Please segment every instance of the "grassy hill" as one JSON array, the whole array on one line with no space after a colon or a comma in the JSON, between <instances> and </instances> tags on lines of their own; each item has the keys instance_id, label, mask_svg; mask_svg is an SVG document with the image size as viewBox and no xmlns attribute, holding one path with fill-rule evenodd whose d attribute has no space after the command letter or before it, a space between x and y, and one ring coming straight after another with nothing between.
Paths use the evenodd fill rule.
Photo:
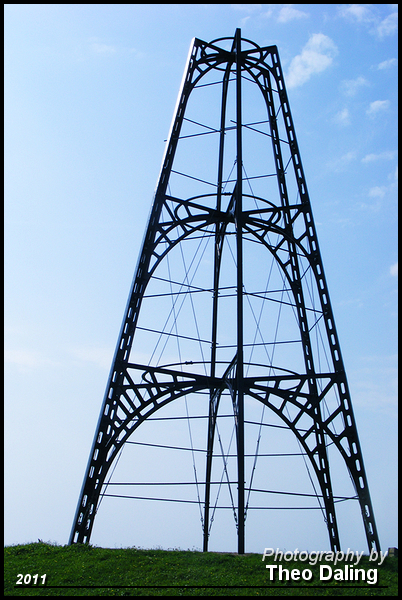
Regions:
<instances>
[{"instance_id":1,"label":"grassy hill","mask_svg":"<svg viewBox=\"0 0 402 600\"><path fill-rule=\"evenodd\" d=\"M287 573L283 572L283 581L270 581L268 565L279 565L268 558L264 563L260 554L203 553L177 550L109 549L85 545L59 546L43 543L34 543L5 547L5 596L144 596L148 595L201 596L331 596L335 595L358 596L397 596L397 558L387 558L377 571L378 583L369 585L367 581L321 581L319 567L296 561L279 563L289 571L289 581L284 580ZM358 567L367 570L378 566L368 562L368 557L363 557ZM301 571L307 568L313 573L309 582L301 578ZM291 581L292 569L299 569L299 579ZM343 562L332 569L344 568Z\"/></svg>"}]
</instances>

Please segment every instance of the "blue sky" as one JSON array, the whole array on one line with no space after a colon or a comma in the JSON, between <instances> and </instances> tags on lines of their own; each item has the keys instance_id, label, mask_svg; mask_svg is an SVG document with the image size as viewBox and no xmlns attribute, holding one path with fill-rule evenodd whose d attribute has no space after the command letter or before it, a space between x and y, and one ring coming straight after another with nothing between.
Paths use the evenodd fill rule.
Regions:
<instances>
[{"instance_id":1,"label":"blue sky","mask_svg":"<svg viewBox=\"0 0 402 600\"><path fill-rule=\"evenodd\" d=\"M349 382L382 547L396 546L397 512L396 456L397 298L397 5L275 4L136 5L5 4L5 544L42 540L67 543L120 326L146 223L191 39L195 37L208 41L233 34L239 26L243 36L262 46L276 44L279 50ZM96 518L92 542L101 546L201 547L200 520L169 507L137 519L134 507L121 501L116 510L111 503ZM327 535L322 527L306 538L306 528L289 532L280 520L266 527L263 538L256 533L246 538L246 550L258 552L271 545L323 550ZM233 549L233 536L221 531L211 549ZM358 522L356 536L345 543L361 551L367 548ZM144 462L152 460L150 453L141 455Z\"/></svg>"}]
</instances>

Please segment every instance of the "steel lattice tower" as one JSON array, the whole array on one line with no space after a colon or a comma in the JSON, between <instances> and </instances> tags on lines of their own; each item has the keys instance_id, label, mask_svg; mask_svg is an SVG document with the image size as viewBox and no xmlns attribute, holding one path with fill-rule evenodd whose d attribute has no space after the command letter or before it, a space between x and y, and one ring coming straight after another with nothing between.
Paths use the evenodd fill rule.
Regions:
<instances>
[{"instance_id":1,"label":"steel lattice tower","mask_svg":"<svg viewBox=\"0 0 402 600\"><path fill-rule=\"evenodd\" d=\"M242 38L239 28L233 38L224 38L208 43L195 38L192 42L149 219L117 345L69 543L88 543L107 473L128 438L155 412L178 398L198 396L208 412L203 510L204 552L208 549L213 461L219 405L224 394L230 398L235 422L238 553L245 552L246 491L245 456L245 402L257 401L278 416L284 426L294 434L318 481L320 502L332 550L340 550L340 543L330 465L330 456L335 452L349 474L360 507L369 550L380 547L352 405L305 179L279 57L276 46L262 47ZM185 328L178 329L181 318Z\"/></svg>"}]
</instances>

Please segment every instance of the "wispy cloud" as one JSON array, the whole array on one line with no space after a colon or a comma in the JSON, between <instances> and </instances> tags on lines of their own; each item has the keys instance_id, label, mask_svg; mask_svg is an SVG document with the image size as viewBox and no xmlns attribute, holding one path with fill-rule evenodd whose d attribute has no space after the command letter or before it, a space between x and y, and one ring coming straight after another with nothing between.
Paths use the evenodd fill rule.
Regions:
<instances>
[{"instance_id":1,"label":"wispy cloud","mask_svg":"<svg viewBox=\"0 0 402 600\"><path fill-rule=\"evenodd\" d=\"M370 116L374 116L379 113L385 111L383 110L388 110L390 104L389 100L377 100L371 103L370 103L369 107L366 111L366 114Z\"/></svg>"},{"instance_id":2,"label":"wispy cloud","mask_svg":"<svg viewBox=\"0 0 402 600\"><path fill-rule=\"evenodd\" d=\"M385 151L377 154L373 153L369 154L362 158L361 162L364 163L370 163L378 161L387 160L393 160L396 155L396 151Z\"/></svg>"},{"instance_id":3,"label":"wispy cloud","mask_svg":"<svg viewBox=\"0 0 402 600\"><path fill-rule=\"evenodd\" d=\"M99 347L76 347L70 349L70 353L72 357L82 363L90 363L102 369L109 369L112 358L113 349L109 348Z\"/></svg>"},{"instance_id":4,"label":"wispy cloud","mask_svg":"<svg viewBox=\"0 0 402 600\"><path fill-rule=\"evenodd\" d=\"M123 54L129 54L134 55L135 58L140 58L144 56L144 53L139 51L135 48L131 47L126 47L118 45L114 45L103 42L100 38L94 37L88 39L88 47L90 54L99 56L100 57L108 57L115 56Z\"/></svg>"},{"instance_id":5,"label":"wispy cloud","mask_svg":"<svg viewBox=\"0 0 402 600\"><path fill-rule=\"evenodd\" d=\"M398 168L396 167L395 171L390 173L387 178L390 183L386 185L380 185L371 187L368 191L367 195L374 202L366 203L361 203L360 206L362 209L371 211L372 212L377 212L381 209L383 205L382 201L385 197L395 193L397 191L398 181Z\"/></svg>"},{"instance_id":6,"label":"wispy cloud","mask_svg":"<svg viewBox=\"0 0 402 600\"><path fill-rule=\"evenodd\" d=\"M392 35L397 32L398 26L398 12L393 12L380 23L377 27L377 32L380 38L386 37Z\"/></svg>"},{"instance_id":7,"label":"wispy cloud","mask_svg":"<svg viewBox=\"0 0 402 600\"><path fill-rule=\"evenodd\" d=\"M333 119L335 123L342 126L346 126L350 124L350 114L348 108L345 107L345 108L340 111L335 115Z\"/></svg>"},{"instance_id":8,"label":"wispy cloud","mask_svg":"<svg viewBox=\"0 0 402 600\"><path fill-rule=\"evenodd\" d=\"M241 21L245 22L252 17L250 16L261 18L267 18L271 17L279 23L287 23L291 21L307 18L311 15L294 7L298 5L292 4L247 4L230 4L232 9L246 13L248 16Z\"/></svg>"},{"instance_id":9,"label":"wispy cloud","mask_svg":"<svg viewBox=\"0 0 402 600\"><path fill-rule=\"evenodd\" d=\"M381 39L394 34L398 28L398 18L397 5L381 5L381 9L384 6L391 6L392 12L383 19L378 15L378 10L376 10L375 5L350 4L348 5L341 5L338 9L338 14L350 22L366 25L370 33L375 35Z\"/></svg>"},{"instance_id":10,"label":"wispy cloud","mask_svg":"<svg viewBox=\"0 0 402 600\"><path fill-rule=\"evenodd\" d=\"M360 76L355 79L351 80L343 80L341 83L341 91L347 96L355 96L361 87L365 87L370 85L367 79L361 76Z\"/></svg>"},{"instance_id":11,"label":"wispy cloud","mask_svg":"<svg viewBox=\"0 0 402 600\"><path fill-rule=\"evenodd\" d=\"M25 371L33 369L41 369L58 366L62 364L36 350L24 349L18 349L14 350L8 349L10 350L5 350L4 357L6 363L12 364Z\"/></svg>"},{"instance_id":12,"label":"wispy cloud","mask_svg":"<svg viewBox=\"0 0 402 600\"><path fill-rule=\"evenodd\" d=\"M90 41L90 49L92 53L97 54L104 55L108 55L108 56L116 54L117 50L115 46L109 45L101 42L96 38L91 38Z\"/></svg>"},{"instance_id":13,"label":"wispy cloud","mask_svg":"<svg viewBox=\"0 0 402 600\"><path fill-rule=\"evenodd\" d=\"M385 197L395 193L398 187L398 167L396 167L395 172L388 174L388 181L391 182L387 185L376 185L372 187L368 190L367 196L373 201L369 203L363 202L359 206L365 210L369 210L372 212L377 212L382 209L383 203L382 201Z\"/></svg>"},{"instance_id":14,"label":"wispy cloud","mask_svg":"<svg viewBox=\"0 0 402 600\"><path fill-rule=\"evenodd\" d=\"M380 70L385 70L393 67L398 65L398 59L394 58L393 58L386 60L378 64L377 69Z\"/></svg>"},{"instance_id":15,"label":"wispy cloud","mask_svg":"<svg viewBox=\"0 0 402 600\"><path fill-rule=\"evenodd\" d=\"M345 18L351 21L360 22L358 23L365 22L363 23L371 22L374 18L373 14L367 5L355 4L350 4L348 5L341 5L338 10L340 15Z\"/></svg>"},{"instance_id":16,"label":"wispy cloud","mask_svg":"<svg viewBox=\"0 0 402 600\"><path fill-rule=\"evenodd\" d=\"M370 198L383 198L385 195L387 191L387 186L375 186L371 188L370 189L368 194Z\"/></svg>"},{"instance_id":17,"label":"wispy cloud","mask_svg":"<svg viewBox=\"0 0 402 600\"><path fill-rule=\"evenodd\" d=\"M327 166L331 171L336 172L340 172L349 166L349 164L356 160L357 156L355 151L349 151L343 155L339 158L334 159L327 164Z\"/></svg>"},{"instance_id":18,"label":"wispy cloud","mask_svg":"<svg viewBox=\"0 0 402 600\"><path fill-rule=\"evenodd\" d=\"M293 8L295 4L289 4L283 6L280 10L278 16L277 21L281 23L286 23L295 19L308 18L309 14L298 9Z\"/></svg>"},{"instance_id":19,"label":"wispy cloud","mask_svg":"<svg viewBox=\"0 0 402 600\"><path fill-rule=\"evenodd\" d=\"M391 264L390 271L390 275L394 277L398 277L398 262L397 262L392 265Z\"/></svg>"},{"instance_id":20,"label":"wispy cloud","mask_svg":"<svg viewBox=\"0 0 402 600\"><path fill-rule=\"evenodd\" d=\"M327 69L332 63L334 58L338 52L337 48L333 41L327 36L321 33L312 34L310 38L300 54L293 58L289 66L288 74L286 78L288 88L292 88L300 86L309 80L311 76L319 73Z\"/></svg>"},{"instance_id":21,"label":"wispy cloud","mask_svg":"<svg viewBox=\"0 0 402 600\"><path fill-rule=\"evenodd\" d=\"M255 4L249 3L251 4L232 4L230 5L232 9L242 11L249 12L253 12L260 11L262 8L262 4Z\"/></svg>"},{"instance_id":22,"label":"wispy cloud","mask_svg":"<svg viewBox=\"0 0 402 600\"><path fill-rule=\"evenodd\" d=\"M383 412L396 413L398 404L398 358L396 355L386 356L371 356L361 357L360 360L362 367L355 371L349 372L351 388L352 389L354 405Z\"/></svg>"}]
</instances>

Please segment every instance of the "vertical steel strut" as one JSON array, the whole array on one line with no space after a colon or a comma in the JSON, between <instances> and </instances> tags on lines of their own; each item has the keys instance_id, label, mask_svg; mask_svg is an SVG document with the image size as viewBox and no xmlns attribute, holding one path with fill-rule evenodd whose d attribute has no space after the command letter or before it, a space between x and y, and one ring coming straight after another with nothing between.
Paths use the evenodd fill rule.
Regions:
<instances>
[{"instance_id":1,"label":"vertical steel strut","mask_svg":"<svg viewBox=\"0 0 402 600\"><path fill-rule=\"evenodd\" d=\"M238 487L238 554L244 554L245 548L245 503L244 492L245 482L244 459L244 361L243 347L244 341L243 329L244 325L243 320L243 204L242 200L243 188L242 130L242 88L241 31L237 29L235 35L236 65L236 147L237 151L236 162L237 171L236 184L236 205L235 209L236 225L237 273L237 362L236 381L237 385L236 396L235 418L237 439Z\"/></svg>"},{"instance_id":2,"label":"vertical steel strut","mask_svg":"<svg viewBox=\"0 0 402 600\"><path fill-rule=\"evenodd\" d=\"M237 507L236 520L239 555L245 552L246 495L247 475L245 465L245 397L257 400L277 415L294 434L313 469L317 480L331 548L339 551L341 546L336 515L330 452L337 451L343 459L359 503L369 550L380 547L354 415L298 145L278 53L276 46L262 47L242 38L238 28L233 38L224 38L208 43L194 38L190 49L141 252L130 292L72 528L69 543L88 543L109 469L127 440L143 422L161 408L179 398L202 393L208 400L208 426L206 438L205 489L203 505L203 550L208 550L211 520L210 513L215 434L222 393L230 395L233 408L237 447ZM269 358L253 362L246 342L245 301L255 297L267 304L268 321L274 306L280 305L279 313L287 307L296 324L297 340L281 340L289 348L295 348L294 357L290 350L276 365L273 351ZM169 255L193 240L212 240L212 286L194 286L186 271L182 284L169 276L159 274ZM161 366L151 351L148 364L137 363L130 356L142 333L144 347L153 335L163 336L197 342L198 347L208 343L209 352L202 351L202 360L178 360ZM178 148L186 139L213 135L217 138L216 182L204 180L196 171L180 172L176 166ZM191 337L188 332L164 328L171 315L180 313L178 298L193 293L211 294L211 308L208 334ZM277 289L255 290L251 293L246 284L250 264L246 259L245 246L250 243L263 250L267 257L261 269L272 259L284 288L280 297ZM235 309L230 317L236 339L226 347L222 340L221 318L226 316L221 301L223 286L221 282L226 263L223 258L232 240L235 265ZM190 97L199 89L221 85L219 125L202 124L185 116ZM272 172L248 177L245 173L245 136L251 131L271 139L273 162ZM249 122L243 118L243 87L251 83L259 91L266 111L265 120ZM169 297L172 305L164 327L157 324L158 313L150 311L153 320L146 326L141 322L143 305L155 298ZM215 191L196 195L173 190L175 179L191 181ZM271 177L276 179L278 191L262 187L266 196L252 192L251 180L265 181ZM228 174L228 137L233 131L235 175ZM162 294L147 293L156 281L169 285ZM233 120L228 117L230 89L234 91L232 98ZM181 131L190 123L198 129L185 135ZM326 354L326 367L318 354L321 346ZM260 344L265 347L274 342L270 339ZM191 167L203 163L192 160Z\"/></svg>"},{"instance_id":3,"label":"vertical steel strut","mask_svg":"<svg viewBox=\"0 0 402 600\"><path fill-rule=\"evenodd\" d=\"M205 553L208 549L210 514L211 476L215 431L218 408L222 390L221 388L216 389L212 387L210 391L209 414L207 438L206 476L204 516L203 527L203 550ZM218 323L218 306L220 273L224 236L227 223L217 222L215 226L214 269L211 348L211 380L215 379L216 374ZM221 212L222 206L223 176L223 169L225 138L226 110L229 78L231 73L232 61L228 61L222 83L222 90L218 166L217 199L217 212ZM236 41L234 40L231 51L233 55Z\"/></svg>"}]
</instances>

